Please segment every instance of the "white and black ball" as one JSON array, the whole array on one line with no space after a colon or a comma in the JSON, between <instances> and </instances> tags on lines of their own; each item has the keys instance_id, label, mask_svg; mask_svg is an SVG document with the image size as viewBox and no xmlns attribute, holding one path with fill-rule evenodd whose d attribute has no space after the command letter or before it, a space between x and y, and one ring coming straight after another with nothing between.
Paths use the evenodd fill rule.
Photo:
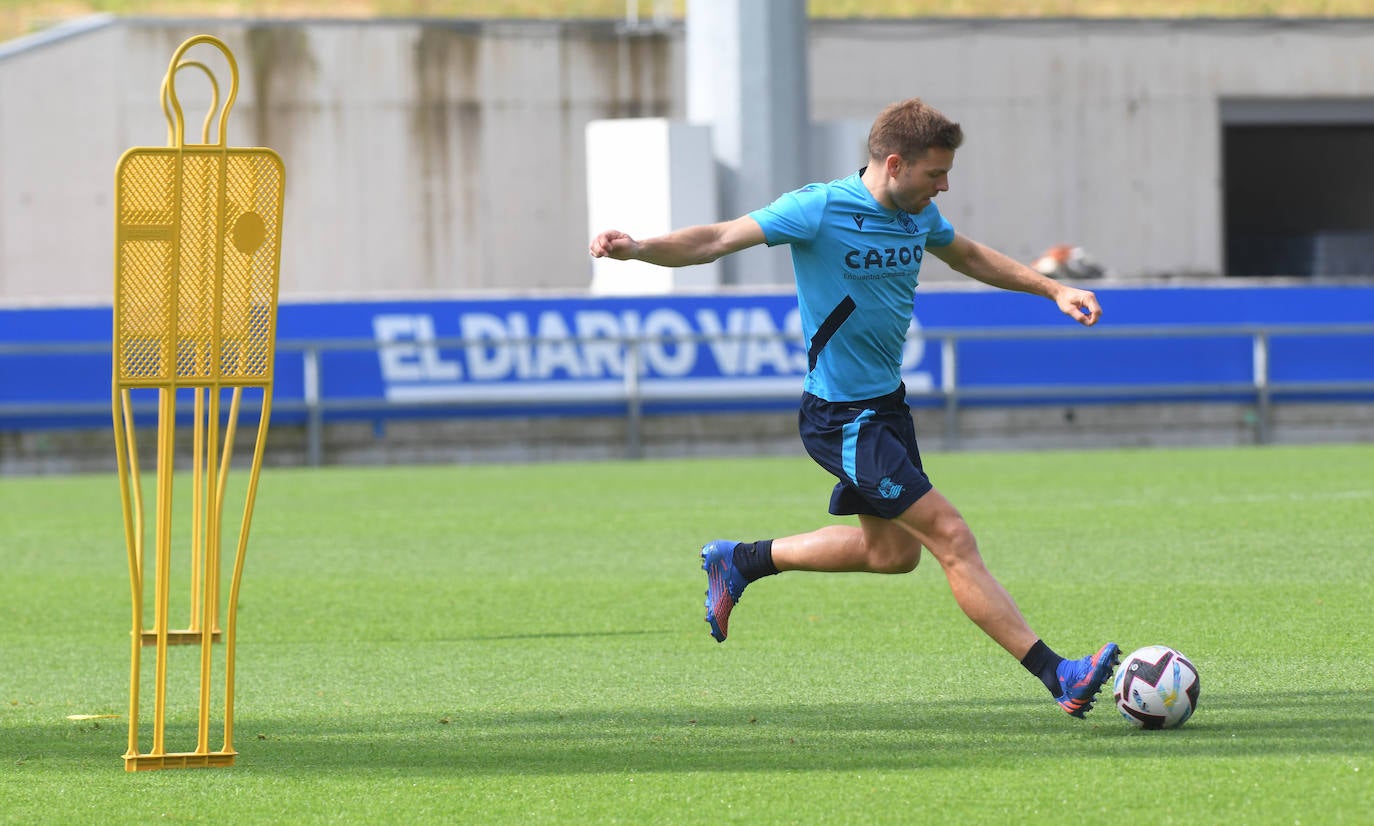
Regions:
<instances>
[{"instance_id":1,"label":"white and black ball","mask_svg":"<svg viewBox=\"0 0 1374 826\"><path fill-rule=\"evenodd\" d=\"M1196 710L1200 693L1200 681L1196 667L1177 650L1164 645L1151 645L1131 652L1119 665L1113 684L1113 695L1117 708L1128 722L1142 729L1172 729L1183 725Z\"/></svg>"}]
</instances>

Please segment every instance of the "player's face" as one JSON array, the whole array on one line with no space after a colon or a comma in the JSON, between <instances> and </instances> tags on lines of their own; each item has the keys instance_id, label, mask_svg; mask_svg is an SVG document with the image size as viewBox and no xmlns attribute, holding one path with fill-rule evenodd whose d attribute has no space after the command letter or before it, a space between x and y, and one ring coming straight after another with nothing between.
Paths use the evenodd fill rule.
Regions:
<instances>
[{"instance_id":1,"label":"player's face","mask_svg":"<svg viewBox=\"0 0 1374 826\"><path fill-rule=\"evenodd\" d=\"M932 147L916 160L906 160L897 155L889 156L888 167L891 178L889 182L889 195L896 206L905 211L914 214L925 208L941 192L949 190L948 175L953 166L954 150Z\"/></svg>"}]
</instances>

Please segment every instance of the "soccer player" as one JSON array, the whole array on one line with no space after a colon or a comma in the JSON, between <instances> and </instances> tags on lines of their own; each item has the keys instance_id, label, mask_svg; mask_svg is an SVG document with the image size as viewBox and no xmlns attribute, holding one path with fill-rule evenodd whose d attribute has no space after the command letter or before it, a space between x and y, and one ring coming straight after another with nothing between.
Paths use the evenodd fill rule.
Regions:
<instances>
[{"instance_id":1,"label":"soccer player","mask_svg":"<svg viewBox=\"0 0 1374 826\"><path fill-rule=\"evenodd\" d=\"M742 217L713 224L688 227L640 241L616 229L600 233L590 242L590 255L674 267L701 264L758 244L790 244L808 362L799 415L799 433L809 456L837 478L828 506L832 515L857 515L859 525L829 525L804 534L754 542L710 541L700 551L708 580L706 619L717 642L726 640L729 616L750 582L784 571L907 573L916 568L924 546L941 566L959 606L970 619L1038 678L1067 713L1083 718L1117 662L1119 647L1113 642L1080 659L1065 660L1048 647L1029 626L1008 592L985 566L973 533L955 506L933 486L924 470L900 373L904 341L911 321L920 264L927 250L961 273L991 286L1047 297L1064 313L1087 327L1097 323L1102 312L1094 293L1062 284L956 232L933 202L949 185L949 174L963 138L961 127L918 98L891 104L878 115L868 135L869 164L846 178L801 187Z\"/></svg>"}]
</instances>

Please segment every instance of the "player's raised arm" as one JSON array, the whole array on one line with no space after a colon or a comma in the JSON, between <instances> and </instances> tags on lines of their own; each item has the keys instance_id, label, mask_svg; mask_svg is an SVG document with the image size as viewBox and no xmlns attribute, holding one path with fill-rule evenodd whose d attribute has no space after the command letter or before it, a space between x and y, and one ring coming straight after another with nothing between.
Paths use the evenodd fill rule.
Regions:
<instances>
[{"instance_id":1,"label":"player's raised arm","mask_svg":"<svg viewBox=\"0 0 1374 826\"><path fill-rule=\"evenodd\" d=\"M956 271L995 287L1042 296L1056 302L1061 311L1085 326L1093 326L1101 317L1101 308L1093 292L1065 285L991 248L956 233L954 241L943 247L931 246L929 250Z\"/></svg>"},{"instance_id":2,"label":"player's raised arm","mask_svg":"<svg viewBox=\"0 0 1374 826\"><path fill-rule=\"evenodd\" d=\"M589 246L589 252L595 259L604 257L619 260L639 260L663 267L679 267L707 263L729 254L765 242L765 236L758 222L746 215L730 221L688 227L643 240L637 240L619 230L607 230L594 237Z\"/></svg>"}]
</instances>

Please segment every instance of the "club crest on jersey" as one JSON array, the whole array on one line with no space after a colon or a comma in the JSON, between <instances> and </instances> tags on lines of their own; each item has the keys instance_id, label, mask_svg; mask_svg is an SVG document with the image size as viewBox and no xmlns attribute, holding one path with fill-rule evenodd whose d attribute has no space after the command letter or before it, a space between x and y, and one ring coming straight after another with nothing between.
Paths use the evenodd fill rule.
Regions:
<instances>
[{"instance_id":1,"label":"club crest on jersey","mask_svg":"<svg viewBox=\"0 0 1374 826\"><path fill-rule=\"evenodd\" d=\"M904 230L911 234L916 234L918 227L913 218L907 213L903 211L898 213L898 222Z\"/></svg>"}]
</instances>

